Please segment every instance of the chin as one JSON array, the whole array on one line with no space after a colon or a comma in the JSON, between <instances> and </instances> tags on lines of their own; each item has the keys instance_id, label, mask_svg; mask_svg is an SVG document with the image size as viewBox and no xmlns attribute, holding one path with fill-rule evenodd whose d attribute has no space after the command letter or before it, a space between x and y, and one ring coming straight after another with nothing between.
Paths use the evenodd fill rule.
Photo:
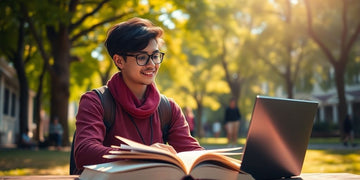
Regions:
<instances>
[{"instance_id":1,"label":"chin","mask_svg":"<svg viewBox=\"0 0 360 180\"><path fill-rule=\"evenodd\" d=\"M154 83L154 81L145 81L147 82L142 82L144 86L145 85L152 85L150 84Z\"/></svg>"}]
</instances>

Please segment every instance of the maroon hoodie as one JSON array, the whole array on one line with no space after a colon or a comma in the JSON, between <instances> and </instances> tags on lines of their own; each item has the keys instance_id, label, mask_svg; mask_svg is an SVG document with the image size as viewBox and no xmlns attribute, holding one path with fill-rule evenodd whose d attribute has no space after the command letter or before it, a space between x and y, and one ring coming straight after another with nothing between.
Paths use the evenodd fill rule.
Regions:
<instances>
[{"instance_id":1,"label":"maroon hoodie","mask_svg":"<svg viewBox=\"0 0 360 180\"><path fill-rule=\"evenodd\" d=\"M149 85L145 93L145 100L141 103L126 85L120 72L112 77L108 83L108 87L116 102L116 118L108 134L106 136L106 128L103 122L103 115L104 111L99 98L95 92L91 91L84 94L80 100L78 112L76 118L76 131L74 156L76 163L78 169L83 169L84 165L95 164L112 161L101 157L105 154L114 149L109 147L112 145L120 145L122 142L115 138L115 135L120 136L148 145L155 143L163 143L161 127L159 116L157 109L160 99L160 94L154 84ZM178 152L194 150L204 150L195 139L190 136L189 128L181 109L173 100L169 99L172 111L171 128L168 133L168 143Z\"/></svg>"}]
</instances>

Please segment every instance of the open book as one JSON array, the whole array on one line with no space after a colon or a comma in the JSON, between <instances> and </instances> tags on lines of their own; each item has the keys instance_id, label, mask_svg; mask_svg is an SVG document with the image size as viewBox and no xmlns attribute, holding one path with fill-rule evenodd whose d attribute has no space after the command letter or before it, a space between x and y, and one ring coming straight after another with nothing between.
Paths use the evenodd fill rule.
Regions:
<instances>
[{"instance_id":1,"label":"open book","mask_svg":"<svg viewBox=\"0 0 360 180\"><path fill-rule=\"evenodd\" d=\"M224 179L228 180L235 179L253 179L251 175L245 173L240 171L240 161L228 156L241 154L242 153L233 152L242 149L240 148L228 148L211 150L195 151L188 151L175 154L165 150L150 146L144 145L122 137L117 136L115 137L125 143L120 146L112 146L120 150L110 152L102 157L115 160L114 162L85 166L83 172L80 176L80 179L172 179L176 180L185 179Z\"/></svg>"}]
</instances>

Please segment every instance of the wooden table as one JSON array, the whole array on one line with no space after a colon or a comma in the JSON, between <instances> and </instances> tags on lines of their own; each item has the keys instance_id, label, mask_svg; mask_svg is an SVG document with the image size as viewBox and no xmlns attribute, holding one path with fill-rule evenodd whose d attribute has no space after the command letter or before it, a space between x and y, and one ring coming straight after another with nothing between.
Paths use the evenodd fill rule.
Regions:
<instances>
[{"instance_id":1,"label":"wooden table","mask_svg":"<svg viewBox=\"0 0 360 180\"><path fill-rule=\"evenodd\" d=\"M303 173L305 174L301 174L301 179L306 180L328 180L326 179L333 180L360 180L360 175L353 174L347 173Z\"/></svg>"},{"instance_id":2,"label":"wooden table","mask_svg":"<svg viewBox=\"0 0 360 180\"><path fill-rule=\"evenodd\" d=\"M297 178L292 178L287 180L360 180L360 175L345 173L303 173L305 174L301 174L301 176ZM49 176L43 175L45 176L6 176L0 177L0 180L50 180L79 180L79 176L74 175L62 176L55 176L53 175Z\"/></svg>"}]
</instances>

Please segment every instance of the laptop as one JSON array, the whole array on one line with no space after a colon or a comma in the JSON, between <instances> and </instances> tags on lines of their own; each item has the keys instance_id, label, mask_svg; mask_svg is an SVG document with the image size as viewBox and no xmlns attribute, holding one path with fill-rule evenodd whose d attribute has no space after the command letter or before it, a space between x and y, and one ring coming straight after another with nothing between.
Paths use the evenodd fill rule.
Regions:
<instances>
[{"instance_id":1,"label":"laptop","mask_svg":"<svg viewBox=\"0 0 360 180\"><path fill-rule=\"evenodd\" d=\"M255 103L249 128L245 147L244 148L241 166L240 170L252 175L256 179L271 179L290 178L294 176L299 176L301 172L305 155L312 130L314 118L318 107L318 103L314 101L301 100L278 98L263 96L257 96Z\"/></svg>"}]
</instances>

